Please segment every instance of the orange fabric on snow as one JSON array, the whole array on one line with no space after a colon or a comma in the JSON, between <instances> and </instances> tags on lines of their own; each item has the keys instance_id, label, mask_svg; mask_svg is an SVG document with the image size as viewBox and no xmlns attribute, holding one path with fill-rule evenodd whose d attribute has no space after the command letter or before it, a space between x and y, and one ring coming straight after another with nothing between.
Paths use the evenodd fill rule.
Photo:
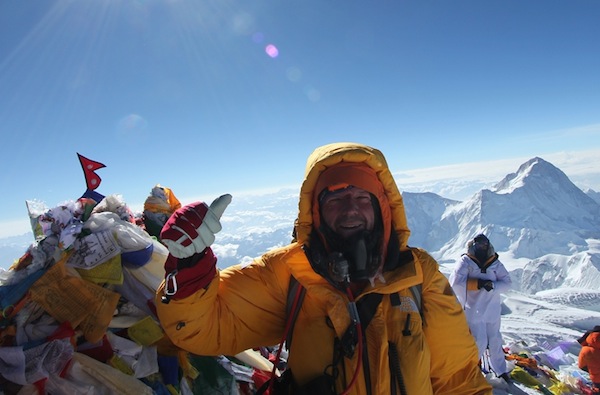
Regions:
<instances>
[{"instance_id":1,"label":"orange fabric on snow","mask_svg":"<svg viewBox=\"0 0 600 395\"><path fill-rule=\"evenodd\" d=\"M580 368L587 367L591 380L595 383L600 383L600 332L591 332L586 339L586 345L582 346L578 359L578 364Z\"/></svg>"}]
</instances>

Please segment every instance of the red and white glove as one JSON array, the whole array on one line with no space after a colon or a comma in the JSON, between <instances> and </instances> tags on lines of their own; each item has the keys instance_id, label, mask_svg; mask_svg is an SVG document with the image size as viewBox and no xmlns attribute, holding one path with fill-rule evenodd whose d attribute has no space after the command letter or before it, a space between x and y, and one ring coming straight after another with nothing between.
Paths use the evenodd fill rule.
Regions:
<instances>
[{"instance_id":1,"label":"red and white glove","mask_svg":"<svg viewBox=\"0 0 600 395\"><path fill-rule=\"evenodd\" d=\"M217 260L210 247L215 239L215 234L221 230L220 218L232 199L231 195L225 194L214 200L209 208L204 202L198 202L187 205L175 211L163 227L160 236L162 241L168 248L170 253L165 263L165 283L163 303L168 303L171 298L177 299L184 298L205 287L211 282L216 273L216 264Z\"/></svg>"},{"instance_id":2,"label":"red and white glove","mask_svg":"<svg viewBox=\"0 0 600 395\"><path fill-rule=\"evenodd\" d=\"M232 195L225 194L214 200L209 207L203 202L195 202L180 208L174 212L162 228L160 236L161 240L167 247L171 255L177 258L188 258L195 254L202 252L214 242L215 236L222 228L220 221L222 215L226 208L231 203Z\"/></svg>"}]
</instances>

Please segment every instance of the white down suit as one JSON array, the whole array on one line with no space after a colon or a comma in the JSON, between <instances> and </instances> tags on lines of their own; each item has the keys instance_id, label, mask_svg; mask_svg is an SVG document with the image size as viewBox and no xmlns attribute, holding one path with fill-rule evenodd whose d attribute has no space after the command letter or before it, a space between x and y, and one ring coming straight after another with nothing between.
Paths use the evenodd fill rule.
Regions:
<instances>
[{"instance_id":1,"label":"white down suit","mask_svg":"<svg viewBox=\"0 0 600 395\"><path fill-rule=\"evenodd\" d=\"M450 283L460 303L465 311L470 330L475 338L479 351L480 359L484 354L486 349L489 348L490 364L494 372L499 376L507 371L505 356L502 346L503 341L500 330L501 310L502 298L501 294L509 290L511 286L511 278L506 268L495 253L481 268L469 254L463 254L449 277ZM478 279L491 280L494 287L491 291L477 288Z\"/></svg>"}]
</instances>

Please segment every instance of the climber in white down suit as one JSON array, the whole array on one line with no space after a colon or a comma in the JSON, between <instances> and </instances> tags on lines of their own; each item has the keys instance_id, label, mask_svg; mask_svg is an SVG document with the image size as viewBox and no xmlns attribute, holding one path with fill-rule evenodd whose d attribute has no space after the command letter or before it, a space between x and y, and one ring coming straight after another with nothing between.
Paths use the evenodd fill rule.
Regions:
<instances>
[{"instance_id":1,"label":"climber in white down suit","mask_svg":"<svg viewBox=\"0 0 600 395\"><path fill-rule=\"evenodd\" d=\"M502 347L503 341L500 329L502 294L511 288L511 278L506 268L498 258L498 256L488 238L480 233L467 243L467 252L461 256L449 278L450 283L459 301L464 308L471 332L475 338L481 359L489 347L490 366L496 375L508 381L509 379L504 351Z\"/></svg>"}]
</instances>

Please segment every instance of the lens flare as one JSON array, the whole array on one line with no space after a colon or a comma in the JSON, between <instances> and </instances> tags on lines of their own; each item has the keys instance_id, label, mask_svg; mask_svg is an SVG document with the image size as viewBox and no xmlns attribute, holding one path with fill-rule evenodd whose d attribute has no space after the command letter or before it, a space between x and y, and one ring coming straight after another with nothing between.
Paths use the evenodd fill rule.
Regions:
<instances>
[{"instance_id":1,"label":"lens flare","mask_svg":"<svg viewBox=\"0 0 600 395\"><path fill-rule=\"evenodd\" d=\"M147 136L148 121L141 116L137 114L130 114L118 121L116 129L116 136L120 141L137 142L141 141Z\"/></svg>"},{"instance_id":2,"label":"lens flare","mask_svg":"<svg viewBox=\"0 0 600 395\"><path fill-rule=\"evenodd\" d=\"M299 82L302 77L302 72L299 68L295 67L291 67L286 70L286 75L289 81L294 82Z\"/></svg>"},{"instance_id":3,"label":"lens flare","mask_svg":"<svg viewBox=\"0 0 600 395\"><path fill-rule=\"evenodd\" d=\"M268 44L265 48L265 51L269 57L274 58L278 57L279 53L279 51L276 46L272 44Z\"/></svg>"},{"instance_id":4,"label":"lens flare","mask_svg":"<svg viewBox=\"0 0 600 395\"><path fill-rule=\"evenodd\" d=\"M120 120L118 126L119 130L126 131L144 130L147 126L147 122L144 118L137 114L130 114Z\"/></svg>"},{"instance_id":5,"label":"lens flare","mask_svg":"<svg viewBox=\"0 0 600 395\"><path fill-rule=\"evenodd\" d=\"M315 88L311 86L307 86L304 88L304 92L308 99L313 102L317 102L321 99L321 95L320 91Z\"/></svg>"}]
</instances>

